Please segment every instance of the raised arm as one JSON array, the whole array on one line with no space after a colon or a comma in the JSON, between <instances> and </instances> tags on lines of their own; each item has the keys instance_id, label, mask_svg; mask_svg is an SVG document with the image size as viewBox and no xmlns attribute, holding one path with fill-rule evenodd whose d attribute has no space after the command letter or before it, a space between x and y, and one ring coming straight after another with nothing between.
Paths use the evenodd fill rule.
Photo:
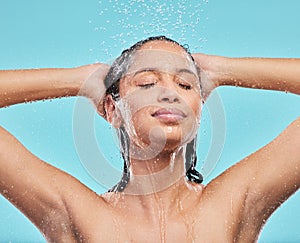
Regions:
<instances>
[{"instance_id":1,"label":"raised arm","mask_svg":"<svg viewBox=\"0 0 300 243\"><path fill-rule=\"evenodd\" d=\"M241 202L242 208L239 208L238 219L241 223L240 228L240 234L251 234L255 237L266 220L274 210L300 187L300 117L288 126L276 139L256 152L248 156L236 165L232 167L215 180L219 183L224 191L233 188L238 192L244 192L245 196ZM231 85L245 87L267 89L290 92L296 94L300 94L300 59L279 59L257 58L229 58L199 54L195 54L194 56L202 71L204 87L216 87L222 85ZM207 88L207 92L212 91Z\"/></svg>"},{"instance_id":2,"label":"raised arm","mask_svg":"<svg viewBox=\"0 0 300 243\"><path fill-rule=\"evenodd\" d=\"M0 71L0 107L8 106L19 103L35 101L61 97L83 95L81 96L86 96L94 100L103 95L104 91L103 82L100 82L106 74L107 66L103 64L93 64L76 68L44 69L18 70L6 70ZM98 83L95 79L96 76L98 79Z\"/></svg>"},{"instance_id":3,"label":"raised arm","mask_svg":"<svg viewBox=\"0 0 300 243\"><path fill-rule=\"evenodd\" d=\"M85 202L82 195L88 195L95 197L93 193L71 176L48 164L41 160L31 153L11 134L0 126L0 193L5 197L19 209L41 230L48 240L52 241L63 240L67 242L72 242L73 233L69 219L66 201L74 201L69 198L76 193L80 202ZM69 69L50 69L30 70L0 71L0 106L3 107L19 103L59 97L82 95L92 99L95 104L103 92L101 86L103 77L106 73L106 66L98 64Z\"/></svg>"},{"instance_id":4,"label":"raised arm","mask_svg":"<svg viewBox=\"0 0 300 243\"><path fill-rule=\"evenodd\" d=\"M213 83L213 87L217 87L223 85L227 85L261 89L275 90L289 92L297 94L300 94L300 59L276 58L231 58L218 56L214 56L202 54L194 54L195 61L199 66L203 73L203 78L208 80Z\"/></svg>"}]
</instances>

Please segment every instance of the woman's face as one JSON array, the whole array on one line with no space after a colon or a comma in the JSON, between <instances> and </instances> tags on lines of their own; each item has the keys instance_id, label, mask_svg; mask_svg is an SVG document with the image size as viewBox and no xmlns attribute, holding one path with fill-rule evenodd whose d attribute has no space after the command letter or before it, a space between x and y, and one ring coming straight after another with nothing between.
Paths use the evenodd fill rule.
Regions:
<instances>
[{"instance_id":1,"label":"woman's face","mask_svg":"<svg viewBox=\"0 0 300 243\"><path fill-rule=\"evenodd\" d=\"M119 110L126 129L130 137L130 141L140 148L145 148L155 144L155 149L168 150L173 150L190 141L196 135L199 124L201 108L200 86L197 71L195 66L188 54L179 46L167 41L152 41L145 44L135 53L128 71L120 83L120 101L116 103Z\"/></svg>"}]
</instances>

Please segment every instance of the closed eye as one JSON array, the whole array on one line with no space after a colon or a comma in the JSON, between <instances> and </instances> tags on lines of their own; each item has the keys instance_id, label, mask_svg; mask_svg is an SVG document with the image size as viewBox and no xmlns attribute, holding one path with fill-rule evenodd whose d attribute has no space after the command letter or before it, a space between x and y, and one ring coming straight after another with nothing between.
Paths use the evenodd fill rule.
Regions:
<instances>
[{"instance_id":1,"label":"closed eye","mask_svg":"<svg viewBox=\"0 0 300 243\"><path fill-rule=\"evenodd\" d=\"M146 84L139 84L138 87L141 87L143 89L147 89L152 87L156 84L154 83L148 83Z\"/></svg>"},{"instance_id":2,"label":"closed eye","mask_svg":"<svg viewBox=\"0 0 300 243\"><path fill-rule=\"evenodd\" d=\"M188 84L186 84L178 83L178 85L182 88L186 90L191 90L192 86Z\"/></svg>"}]
</instances>

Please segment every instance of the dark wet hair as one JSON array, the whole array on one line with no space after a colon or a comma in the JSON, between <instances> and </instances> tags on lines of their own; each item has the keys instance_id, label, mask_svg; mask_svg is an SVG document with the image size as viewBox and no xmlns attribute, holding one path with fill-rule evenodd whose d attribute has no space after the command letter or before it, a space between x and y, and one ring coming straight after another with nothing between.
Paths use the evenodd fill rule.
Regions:
<instances>
[{"instance_id":1,"label":"dark wet hair","mask_svg":"<svg viewBox=\"0 0 300 243\"><path fill-rule=\"evenodd\" d=\"M128 70L130 65L131 58L135 52L141 48L145 43L158 40L170 42L177 45L182 47L194 62L194 60L188 48L171 39L164 36L156 36L154 37L150 37L138 42L129 48L123 51L119 57L115 60L107 74L104 80L107 95L110 94L114 100L118 100L120 98L119 89L120 80ZM129 168L130 164L129 147L129 137L124 127L123 126L118 129L118 136L120 141L121 153L124 161L124 165L122 177L119 183L109 190L109 192L113 191L120 192L124 190L129 181L130 177L130 173ZM192 141L187 144L185 154L185 160L186 176L188 180L196 183L200 183L204 180L202 176L196 169L197 158L196 151L196 136ZM200 69L196 66L198 73L200 73ZM201 89L201 82L200 87Z\"/></svg>"}]
</instances>

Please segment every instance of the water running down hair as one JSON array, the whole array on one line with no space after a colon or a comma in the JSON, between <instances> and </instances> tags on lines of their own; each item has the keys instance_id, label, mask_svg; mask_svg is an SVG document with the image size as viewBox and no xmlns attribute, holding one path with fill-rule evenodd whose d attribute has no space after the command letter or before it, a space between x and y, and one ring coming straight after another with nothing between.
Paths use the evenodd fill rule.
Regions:
<instances>
[{"instance_id":1,"label":"water running down hair","mask_svg":"<svg viewBox=\"0 0 300 243\"><path fill-rule=\"evenodd\" d=\"M150 37L144 40L138 42L129 48L123 51L121 55L115 60L107 74L104 80L104 82L106 89L106 95L110 94L115 101L120 100L119 87L120 81L123 76L128 71L129 67L130 60L134 53L142 47L145 43L157 40L167 41L182 47L191 58L194 63L194 59L188 49L184 46L175 41L164 36L156 36L154 37ZM129 137L123 125L117 131L120 143L121 153L123 158L124 164L123 173L120 182L115 185L109 192L121 192L124 190L130 179L130 173L129 166L130 168L129 143ZM200 183L204 180L202 176L196 169L197 158L196 151L196 136L193 140L186 145L185 158L185 162L186 176L188 180L196 183ZM200 73L199 68L195 65L197 69L198 73ZM199 79L200 87L201 92L201 83Z\"/></svg>"}]
</instances>

